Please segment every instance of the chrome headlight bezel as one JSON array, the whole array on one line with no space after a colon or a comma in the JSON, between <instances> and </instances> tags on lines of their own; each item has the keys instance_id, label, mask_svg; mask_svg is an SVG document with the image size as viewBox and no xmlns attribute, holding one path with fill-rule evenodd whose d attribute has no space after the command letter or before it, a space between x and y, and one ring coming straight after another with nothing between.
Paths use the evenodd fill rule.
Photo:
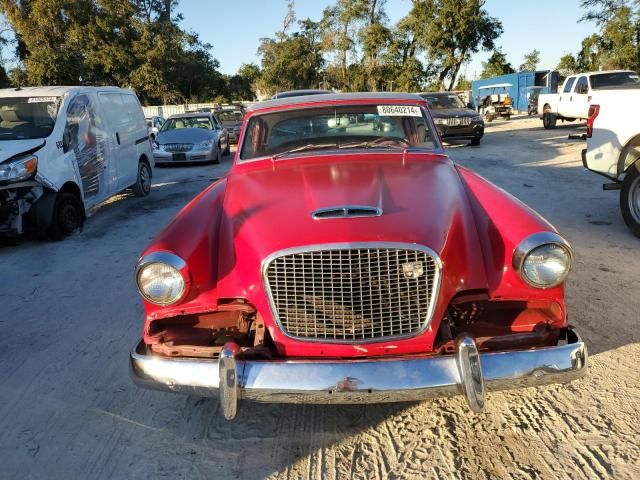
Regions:
<instances>
[{"instance_id":1,"label":"chrome headlight bezel","mask_svg":"<svg viewBox=\"0 0 640 480\"><path fill-rule=\"evenodd\" d=\"M135 275L137 288L141 296L147 301L155 305L164 306L174 305L181 302L186 297L190 290L191 280L190 274L187 263L180 257L170 252L164 251L155 251L140 258L136 265ZM155 264L162 264L173 269L179 274L182 279L182 284L178 294L166 301L162 301L149 295L141 286L140 281L142 273L149 267Z\"/></svg>"},{"instance_id":2,"label":"chrome headlight bezel","mask_svg":"<svg viewBox=\"0 0 640 480\"><path fill-rule=\"evenodd\" d=\"M529 236L520 242L514 251L512 258L512 265L518 272L520 277L526 284L535 288L543 289L547 289L555 287L563 283L570 272L573 260L573 253L570 245L566 240L556 233L552 232L540 232ZM540 248L548 245L552 245L562 248L566 254L568 259L568 264L562 275L558 277L555 281L547 284L540 284L527 277L525 270L526 262L529 255Z\"/></svg>"},{"instance_id":3,"label":"chrome headlight bezel","mask_svg":"<svg viewBox=\"0 0 640 480\"><path fill-rule=\"evenodd\" d=\"M38 159L36 155L29 155L25 157L0 164L0 183L9 183L27 180L34 176L37 171Z\"/></svg>"}]
</instances>

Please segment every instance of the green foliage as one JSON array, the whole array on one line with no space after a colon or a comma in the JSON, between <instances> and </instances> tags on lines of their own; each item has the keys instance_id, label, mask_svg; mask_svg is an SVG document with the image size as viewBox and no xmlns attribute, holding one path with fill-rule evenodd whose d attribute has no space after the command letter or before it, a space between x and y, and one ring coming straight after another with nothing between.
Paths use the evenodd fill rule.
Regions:
<instances>
[{"instance_id":1,"label":"green foliage","mask_svg":"<svg viewBox=\"0 0 640 480\"><path fill-rule=\"evenodd\" d=\"M483 69L479 78L484 79L507 74L514 73L514 70L511 65L507 60L505 55L499 48L494 50L492 54L486 62L482 62Z\"/></svg>"},{"instance_id":2,"label":"green foliage","mask_svg":"<svg viewBox=\"0 0 640 480\"><path fill-rule=\"evenodd\" d=\"M600 69L627 69L640 71L640 3L636 0L583 0L580 5L587 10L582 19L595 22L600 28L600 32L587 37L582 41L581 48L577 56L577 62L580 70L587 71L592 71Z\"/></svg>"},{"instance_id":3,"label":"green foliage","mask_svg":"<svg viewBox=\"0 0 640 480\"><path fill-rule=\"evenodd\" d=\"M540 52L536 49L535 49L525 55L522 63L519 67L519 71L526 72L533 72L537 70L538 65L540 61Z\"/></svg>"},{"instance_id":4,"label":"green foliage","mask_svg":"<svg viewBox=\"0 0 640 480\"><path fill-rule=\"evenodd\" d=\"M561 58L558 64L555 69L559 72L562 77L566 77L574 74L579 72L580 68L578 62L574 56L570 54L564 54Z\"/></svg>"},{"instance_id":5,"label":"green foliage","mask_svg":"<svg viewBox=\"0 0 640 480\"><path fill-rule=\"evenodd\" d=\"M224 90L224 82L218 70L218 63L210 54L211 46L200 42L197 35L183 31L179 26L180 16L172 18L171 11L177 4L177 0L0 0L0 10L15 31L19 65L11 74L12 83L23 85L58 85L63 84L116 85L134 88L143 102L166 103L209 99Z\"/></svg>"}]
</instances>

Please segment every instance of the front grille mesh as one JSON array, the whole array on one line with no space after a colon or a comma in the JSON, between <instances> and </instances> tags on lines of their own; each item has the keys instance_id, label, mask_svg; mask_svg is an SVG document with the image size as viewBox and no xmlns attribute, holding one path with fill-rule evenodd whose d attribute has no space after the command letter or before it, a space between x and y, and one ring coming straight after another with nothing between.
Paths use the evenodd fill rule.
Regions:
<instances>
[{"instance_id":1,"label":"front grille mesh","mask_svg":"<svg viewBox=\"0 0 640 480\"><path fill-rule=\"evenodd\" d=\"M286 333L294 337L332 342L355 342L416 333L425 326L431 309L438 272L435 260L429 253L411 248L365 248L327 249L290 253L274 258L266 267L266 286L281 326Z\"/></svg>"}]
</instances>

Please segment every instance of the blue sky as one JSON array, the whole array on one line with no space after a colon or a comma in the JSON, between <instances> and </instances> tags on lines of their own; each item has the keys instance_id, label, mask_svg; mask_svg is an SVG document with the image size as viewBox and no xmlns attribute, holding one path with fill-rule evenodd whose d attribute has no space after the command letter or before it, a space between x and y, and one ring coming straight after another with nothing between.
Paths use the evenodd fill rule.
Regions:
<instances>
[{"instance_id":1,"label":"blue sky","mask_svg":"<svg viewBox=\"0 0 640 480\"><path fill-rule=\"evenodd\" d=\"M201 40L213 44L213 53L220 63L222 73L234 74L242 63L260 62L256 52L260 38L273 36L281 27L282 20L286 12L286 0L182 0L178 9L184 16L182 26L199 34ZM537 0L525 2L521 0L487 0L486 7L490 14L501 19L505 31L498 42L514 67L519 66L525 54L536 48L541 52L541 69L550 69L556 66L560 57L566 53L576 53L582 39L595 31L596 27L589 23L577 23L584 11L579 7L580 0ZM318 20L324 8L335 3L330 0L296 0L295 7L297 18ZM411 0L388 0L386 9L391 22L395 23L409 12ZM489 56L486 52L479 52L466 68L467 76L471 79L482 70L481 62Z\"/></svg>"}]
</instances>

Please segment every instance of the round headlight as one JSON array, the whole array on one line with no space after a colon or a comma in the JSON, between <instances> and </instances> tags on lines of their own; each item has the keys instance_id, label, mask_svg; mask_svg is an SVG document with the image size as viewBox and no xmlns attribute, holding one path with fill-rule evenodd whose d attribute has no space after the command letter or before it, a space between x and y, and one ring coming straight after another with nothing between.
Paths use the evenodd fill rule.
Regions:
<instances>
[{"instance_id":1,"label":"round headlight","mask_svg":"<svg viewBox=\"0 0 640 480\"><path fill-rule=\"evenodd\" d=\"M136 271L136 279L139 292L145 299L152 303L165 306L173 304L183 299L187 292L188 282L188 273L186 270L186 262L176 255L166 252L154 252L140 259Z\"/></svg>"},{"instance_id":2,"label":"round headlight","mask_svg":"<svg viewBox=\"0 0 640 480\"><path fill-rule=\"evenodd\" d=\"M564 281L570 270L572 261L572 253L569 244L560 236L551 232L543 232L526 238L517 248L514 253L513 262L514 267L518 270L522 279L531 286L539 288L550 288L558 285Z\"/></svg>"}]
</instances>

